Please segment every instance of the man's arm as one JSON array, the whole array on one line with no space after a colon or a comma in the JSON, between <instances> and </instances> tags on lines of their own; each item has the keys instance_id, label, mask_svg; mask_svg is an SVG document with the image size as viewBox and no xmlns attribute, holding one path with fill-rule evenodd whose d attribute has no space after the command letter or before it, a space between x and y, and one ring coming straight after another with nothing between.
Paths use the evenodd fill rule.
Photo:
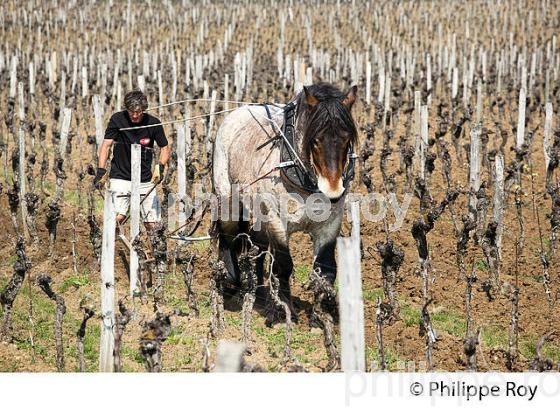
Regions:
<instances>
[{"instance_id":1,"label":"man's arm","mask_svg":"<svg viewBox=\"0 0 560 410\"><path fill-rule=\"evenodd\" d=\"M108 158L109 154L109 150L112 145L114 140L112 139L104 139L100 149L98 161L98 168L106 169L106 165Z\"/></svg>"},{"instance_id":2,"label":"man's arm","mask_svg":"<svg viewBox=\"0 0 560 410\"><path fill-rule=\"evenodd\" d=\"M165 166L167 163L169 159L170 155L170 149L168 144L160 149L159 163Z\"/></svg>"},{"instance_id":3,"label":"man's arm","mask_svg":"<svg viewBox=\"0 0 560 410\"><path fill-rule=\"evenodd\" d=\"M170 149L168 144L160 148L160 154L158 163L155 168L152 177L151 182L155 184L159 184L163 179L166 166L170 156Z\"/></svg>"},{"instance_id":4,"label":"man's arm","mask_svg":"<svg viewBox=\"0 0 560 410\"><path fill-rule=\"evenodd\" d=\"M109 149L113 143L113 139L104 139L99 152L98 165L97 171L94 179L93 184L95 188L101 190L106 181L107 177L106 165L109 154Z\"/></svg>"}]
</instances>

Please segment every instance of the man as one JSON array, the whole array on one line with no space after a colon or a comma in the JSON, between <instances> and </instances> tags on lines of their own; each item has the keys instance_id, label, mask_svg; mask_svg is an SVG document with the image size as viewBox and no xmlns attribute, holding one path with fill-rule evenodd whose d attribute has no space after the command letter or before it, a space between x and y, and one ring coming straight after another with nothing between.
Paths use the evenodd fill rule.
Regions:
<instances>
[{"instance_id":1,"label":"man","mask_svg":"<svg viewBox=\"0 0 560 410\"><path fill-rule=\"evenodd\" d=\"M115 192L115 203L118 225L124 221L129 208L131 187L131 144L141 144L141 176L140 193L142 202L141 211L141 218L149 231L154 223L160 221L161 213L159 200L153 187L161 181L170 155L170 149L162 126L142 128L121 131L120 128L139 127L161 123L157 118L145 112L148 106L146 96L140 91L131 91L125 95L124 102L126 110L113 114L109 122L99 154L98 167L93 183L96 189L102 189L107 177L106 165L109 154L110 147L113 146L113 154L110 173L110 189ZM153 154L154 140L161 149L159 161L152 174L151 168Z\"/></svg>"}]
</instances>

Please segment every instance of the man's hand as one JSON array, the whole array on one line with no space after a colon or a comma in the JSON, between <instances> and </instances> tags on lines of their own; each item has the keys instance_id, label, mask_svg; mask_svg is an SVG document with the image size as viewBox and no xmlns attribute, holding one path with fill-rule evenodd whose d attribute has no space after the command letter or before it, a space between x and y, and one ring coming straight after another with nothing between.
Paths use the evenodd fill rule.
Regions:
<instances>
[{"instance_id":1,"label":"man's hand","mask_svg":"<svg viewBox=\"0 0 560 410\"><path fill-rule=\"evenodd\" d=\"M102 168L97 168L97 171L93 181L93 186L97 189L101 191L106 182L108 175L106 169Z\"/></svg>"},{"instance_id":2,"label":"man's hand","mask_svg":"<svg viewBox=\"0 0 560 410\"><path fill-rule=\"evenodd\" d=\"M165 165L159 163L155 168L152 176L151 183L155 184L159 184L163 179L164 174L165 170Z\"/></svg>"}]
</instances>

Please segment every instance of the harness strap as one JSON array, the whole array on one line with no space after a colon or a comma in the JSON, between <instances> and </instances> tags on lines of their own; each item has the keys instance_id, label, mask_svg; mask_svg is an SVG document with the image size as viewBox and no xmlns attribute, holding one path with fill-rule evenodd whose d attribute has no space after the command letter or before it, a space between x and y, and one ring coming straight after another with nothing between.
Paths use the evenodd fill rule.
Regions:
<instances>
[{"instance_id":1,"label":"harness strap","mask_svg":"<svg viewBox=\"0 0 560 410\"><path fill-rule=\"evenodd\" d=\"M307 194L319 192L316 180L315 178L302 163L296 163L294 150L295 122L296 106L292 101L284 107L284 115L283 132L285 139L281 147L281 152L280 156L282 162L286 162L290 161L294 162L294 166L290 167L281 168L281 174L284 180L290 181L291 186L300 187L297 189L302 190Z\"/></svg>"},{"instance_id":2,"label":"harness strap","mask_svg":"<svg viewBox=\"0 0 560 410\"><path fill-rule=\"evenodd\" d=\"M275 136L270 138L256 148L256 151L258 151L271 143L274 143L280 139L281 139L281 135L277 132L275 132ZM268 120L272 123L272 117L267 103L260 104L265 108Z\"/></svg>"},{"instance_id":3,"label":"harness strap","mask_svg":"<svg viewBox=\"0 0 560 410\"><path fill-rule=\"evenodd\" d=\"M281 130L277 126L278 130L275 136L270 138L256 148L257 151L270 144L280 141L280 164L274 169L278 169L282 180L293 189L305 195L321 192L318 188L315 175L309 171L299 157L294 148L296 105L293 101L284 106L284 119ZM355 161L358 156L354 152L353 145L351 145L349 151L347 161L347 165L344 170L342 176L344 188L348 187L349 183L354 177L354 173ZM261 104L265 108L267 115L267 120L273 124L272 116L267 104Z\"/></svg>"}]
</instances>

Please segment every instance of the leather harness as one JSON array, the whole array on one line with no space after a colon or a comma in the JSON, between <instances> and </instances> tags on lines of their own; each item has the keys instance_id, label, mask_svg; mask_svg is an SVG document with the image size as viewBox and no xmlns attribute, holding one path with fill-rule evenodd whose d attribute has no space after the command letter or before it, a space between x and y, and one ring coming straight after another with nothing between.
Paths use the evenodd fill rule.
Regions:
<instances>
[{"instance_id":1,"label":"leather harness","mask_svg":"<svg viewBox=\"0 0 560 410\"><path fill-rule=\"evenodd\" d=\"M257 148L259 150L270 143L280 141L280 163L278 166L282 180L290 187L304 194L320 193L317 183L317 179L314 173L307 169L307 168L297 154L294 147L295 126L296 118L296 104L293 102L286 104L283 110L284 119L281 132ZM354 169L357 156L354 152L352 143L349 149L347 163L342 175L343 181L343 185L346 189L354 177ZM267 104L263 104L269 120L273 121Z\"/></svg>"}]
</instances>

